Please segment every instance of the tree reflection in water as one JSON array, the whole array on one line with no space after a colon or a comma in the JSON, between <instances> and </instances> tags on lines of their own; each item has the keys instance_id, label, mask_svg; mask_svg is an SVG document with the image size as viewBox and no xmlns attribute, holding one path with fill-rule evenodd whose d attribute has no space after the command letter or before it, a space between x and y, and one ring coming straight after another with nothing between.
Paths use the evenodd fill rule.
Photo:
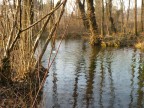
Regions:
<instances>
[{"instance_id":1,"label":"tree reflection in water","mask_svg":"<svg viewBox=\"0 0 144 108\"><path fill-rule=\"evenodd\" d=\"M103 49L96 47L91 47L86 43L79 40L70 40L63 42L58 55L54 62L54 63L50 71L48 76L46 85L44 88L44 92L45 98L43 98L45 102L44 108L52 108L50 107L59 108L67 108L71 107L76 108L121 108L131 108L136 107L140 108L144 107L144 87L143 83L144 79L144 59L143 52L130 48L125 48L117 49L109 48ZM47 58L48 53L43 57ZM56 46L57 48L57 43Z\"/></svg>"},{"instance_id":2,"label":"tree reflection in water","mask_svg":"<svg viewBox=\"0 0 144 108\"><path fill-rule=\"evenodd\" d=\"M139 61L138 74L139 74L138 79L139 79L138 83L138 87L137 94L138 94L137 101L137 107L142 108L144 107L144 65L142 61L142 54L140 51L139 56Z\"/></svg>"},{"instance_id":3,"label":"tree reflection in water","mask_svg":"<svg viewBox=\"0 0 144 108\"><path fill-rule=\"evenodd\" d=\"M92 47L91 51L92 49L90 56L90 61L88 74L87 78L87 82L85 83L87 83L86 88L86 93L85 97L86 101L86 107L89 108L89 105L92 105L93 101L93 97L94 99L93 94L94 90L93 92L94 85L92 84L94 84L94 80L96 72L95 69L96 71L97 63L97 58L100 51L100 48L96 48Z\"/></svg>"}]
</instances>

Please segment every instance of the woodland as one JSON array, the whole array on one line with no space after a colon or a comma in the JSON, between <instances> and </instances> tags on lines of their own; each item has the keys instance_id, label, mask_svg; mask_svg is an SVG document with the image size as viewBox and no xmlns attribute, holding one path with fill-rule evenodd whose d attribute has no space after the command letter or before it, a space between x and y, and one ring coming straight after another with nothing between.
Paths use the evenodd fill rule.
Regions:
<instances>
[{"instance_id":1,"label":"woodland","mask_svg":"<svg viewBox=\"0 0 144 108\"><path fill-rule=\"evenodd\" d=\"M126 0L1 0L0 5L0 70L0 107L5 108L6 106L10 107L19 108L19 107L24 108L28 107L33 108L38 108L41 99L42 89L48 74L53 61L49 62L48 68L44 68L41 63L44 54L49 44L55 44L55 40L59 40L79 38L88 41L92 47L100 47L104 48L113 47L133 47L138 48L142 50L144 49L144 0L127 0L127 5L125 2ZM38 57L34 57L37 52L37 49L42 38L44 38L45 42L40 53L39 51ZM138 5L140 1L141 6Z\"/></svg>"}]
</instances>

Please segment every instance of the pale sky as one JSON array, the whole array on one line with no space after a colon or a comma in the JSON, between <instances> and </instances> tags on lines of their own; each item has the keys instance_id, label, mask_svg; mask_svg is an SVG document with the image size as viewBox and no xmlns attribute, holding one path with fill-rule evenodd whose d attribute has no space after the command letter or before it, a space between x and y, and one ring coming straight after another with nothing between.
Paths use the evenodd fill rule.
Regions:
<instances>
[{"instance_id":1,"label":"pale sky","mask_svg":"<svg viewBox=\"0 0 144 108\"><path fill-rule=\"evenodd\" d=\"M119 1L121 0L113 0L114 5L119 6L120 6L120 2ZM76 0L68 0L68 4L73 5L72 7L70 6L71 9L74 5L72 4L74 4ZM126 10L127 9L129 0L123 0L125 5ZM137 3L138 7L141 7L141 0L137 0ZM133 9L134 5L134 0L131 0L131 6ZM49 0L43 0L45 2ZM56 2L59 0L54 0ZM0 0L1 3L3 0ZM106 0L104 0L104 1L105 1Z\"/></svg>"},{"instance_id":2,"label":"pale sky","mask_svg":"<svg viewBox=\"0 0 144 108\"><path fill-rule=\"evenodd\" d=\"M127 9L129 4L129 0L123 0L125 5L126 10ZM120 2L119 1L121 0L113 0L115 5L120 6ZM137 0L137 6L140 7L141 7L141 3L142 1L141 0ZM135 0L131 0L131 8L133 8L135 4L134 3Z\"/></svg>"},{"instance_id":3,"label":"pale sky","mask_svg":"<svg viewBox=\"0 0 144 108\"><path fill-rule=\"evenodd\" d=\"M73 11L74 11L75 3L76 0L68 0L68 8L70 12ZM119 9L120 7L120 0L113 0L113 5L118 7ZM127 10L129 2L129 0L122 0L124 1L125 9L126 10ZM142 1L141 0L137 0L137 6L140 7L141 7L141 3ZM131 0L131 4L130 8L133 8L134 6L134 1L136 0ZM58 0L55 0L56 3ZM46 0L44 0L44 1L45 1ZM105 3L105 0L104 1Z\"/></svg>"}]
</instances>

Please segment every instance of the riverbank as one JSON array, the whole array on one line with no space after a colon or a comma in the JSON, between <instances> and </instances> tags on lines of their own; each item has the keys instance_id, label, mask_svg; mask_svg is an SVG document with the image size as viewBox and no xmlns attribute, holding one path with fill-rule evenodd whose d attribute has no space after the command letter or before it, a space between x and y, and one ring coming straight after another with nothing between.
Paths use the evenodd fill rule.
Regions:
<instances>
[{"instance_id":1,"label":"riverbank","mask_svg":"<svg viewBox=\"0 0 144 108\"><path fill-rule=\"evenodd\" d=\"M31 105L34 99L39 88L39 85L44 75L40 75L41 77L41 78L37 76L39 74L37 74L31 79L28 78L29 81L25 82L19 83L16 82L11 85L6 86L0 85L1 89L0 90L0 98L1 96L0 103L0 107L8 107L6 106L13 107L23 107L21 108L29 107L29 105ZM129 47L131 46L137 48L144 49L144 33L142 33L137 36L136 36L133 34L114 34L110 36L110 34L108 37L108 35L104 37L102 42L101 47L105 48L110 47ZM70 37L69 34L64 38L67 39L71 40L76 39L80 39L84 40L89 41L89 34L71 34L71 36ZM35 108L36 106L37 108L41 99L41 96L42 90L40 94L39 93L39 98L37 100ZM44 73L42 72L45 71L45 70L42 66L41 70L42 70L40 73ZM56 38L59 39L61 38Z\"/></svg>"},{"instance_id":2,"label":"riverbank","mask_svg":"<svg viewBox=\"0 0 144 108\"><path fill-rule=\"evenodd\" d=\"M115 34L117 35L114 34L113 36L109 37L105 37L103 41L106 45L108 47L124 47L135 46L133 47L139 48L141 47L136 47L137 45L137 44L142 43L144 42L144 34L142 33L137 36L134 34ZM144 46L141 46L142 49Z\"/></svg>"},{"instance_id":3,"label":"riverbank","mask_svg":"<svg viewBox=\"0 0 144 108\"><path fill-rule=\"evenodd\" d=\"M40 91L37 96L37 92L39 91L40 85L43 79L44 75L44 73L46 70L45 68L41 66L38 71L37 71L32 75L27 76L24 80L18 81L13 81L11 84L3 85L3 83L0 83L0 108L5 108L9 107L14 108L26 108L31 107L36 97L35 105L34 103L34 108L38 108L39 107L42 95L42 88ZM1 68L0 70L1 72Z\"/></svg>"},{"instance_id":4,"label":"riverbank","mask_svg":"<svg viewBox=\"0 0 144 108\"><path fill-rule=\"evenodd\" d=\"M144 49L144 32L142 32L137 35L139 36L134 35L136 34L128 33L115 33L117 34L113 33L112 35L106 35L102 38L102 42L101 47L127 47L132 46L136 48L143 49ZM87 41L91 41L88 39L90 39L89 37L90 33L87 32L89 31L84 31L86 32L72 32L66 33L65 37L63 38L66 39L83 39ZM53 36L53 38L60 40L62 37L62 35L58 34L56 35L58 36ZM44 40L47 36L47 32L43 34L43 38ZM2 45L2 43L0 39L0 48Z\"/></svg>"},{"instance_id":5,"label":"riverbank","mask_svg":"<svg viewBox=\"0 0 144 108\"><path fill-rule=\"evenodd\" d=\"M136 36L135 34L129 33L115 33L117 34L113 33L112 35L105 35L102 39L101 47L130 47L130 46L141 49L144 49L144 32L143 32L141 33L140 33ZM90 34L87 32L83 33L67 33L65 37L65 39L82 39L88 41L90 41ZM58 35L56 38L57 39L61 39L61 36Z\"/></svg>"},{"instance_id":6,"label":"riverbank","mask_svg":"<svg viewBox=\"0 0 144 108\"><path fill-rule=\"evenodd\" d=\"M107 35L102 38L101 47L131 47L129 46L134 47L140 49L144 49L144 32L141 33L140 32L137 36L134 34L126 34L120 33L109 35ZM82 36L77 35L73 36L71 34L71 37L67 39L72 39L79 38L79 37L87 41L91 41L88 39L90 39L88 35L89 34L85 34Z\"/></svg>"}]
</instances>

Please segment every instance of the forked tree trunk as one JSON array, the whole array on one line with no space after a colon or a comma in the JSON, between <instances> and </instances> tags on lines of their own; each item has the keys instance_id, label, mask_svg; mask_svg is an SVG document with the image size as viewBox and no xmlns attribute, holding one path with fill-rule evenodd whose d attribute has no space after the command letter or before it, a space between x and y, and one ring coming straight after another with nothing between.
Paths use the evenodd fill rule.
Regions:
<instances>
[{"instance_id":1,"label":"forked tree trunk","mask_svg":"<svg viewBox=\"0 0 144 108\"><path fill-rule=\"evenodd\" d=\"M79 11L80 11L83 22L84 27L87 29L89 29L89 23L87 17L86 18L85 5L84 6L85 2L85 0L82 5L82 2L79 0L77 0L78 8L79 6Z\"/></svg>"},{"instance_id":2,"label":"forked tree trunk","mask_svg":"<svg viewBox=\"0 0 144 108\"><path fill-rule=\"evenodd\" d=\"M27 52L30 53L32 49L32 29L29 30L25 32L21 35L19 34L21 34L21 30L22 28L26 28L27 26L32 24L33 22L33 11L32 13L33 7L33 0L26 0L22 2L21 1L22 0L18 0L20 1L17 1L18 2L18 6L16 6L16 14L13 20L14 20L10 29L12 30L9 30L10 32L6 46L4 53L4 56L2 60L2 67L0 75L0 78L2 82L9 82L7 83L11 82L11 72L12 74L10 67L11 67L10 64L10 57L11 53L13 50L14 45L17 41L20 36L21 36L21 43L20 43L22 48L22 52L21 56L23 56L23 58L22 62L24 62L24 67L26 63L25 58L29 57L27 56L25 56ZM15 26L17 26L19 30L15 30L16 28ZM27 59L28 61L27 65L28 64L30 63L29 59ZM14 30L15 31L16 31L15 33L17 34L14 34ZM7 33L9 33L8 31ZM23 66L22 64L21 66Z\"/></svg>"},{"instance_id":3,"label":"forked tree trunk","mask_svg":"<svg viewBox=\"0 0 144 108\"><path fill-rule=\"evenodd\" d=\"M9 47L13 44L12 39L13 37L14 39L13 35L16 23L17 23L17 18L19 10L20 2L21 1L19 1L16 11L16 13L13 19L12 25L10 29L9 27L10 31L9 29L10 32L9 33L7 28L7 31L4 31L3 35L8 34L8 36L9 36L7 41L6 44L4 44L6 46L3 46L4 52L4 54L2 60L1 59L2 65L0 71L0 83L1 81L3 85L8 84L12 82L11 77L11 73L10 58L11 48ZM8 24L7 23L9 22L4 22L5 24L3 27L4 30L6 28ZM3 0L3 5L5 5L5 3ZM5 43L4 37L3 40L4 42ZM4 14L4 15L8 17L8 16Z\"/></svg>"},{"instance_id":4,"label":"forked tree trunk","mask_svg":"<svg viewBox=\"0 0 144 108\"><path fill-rule=\"evenodd\" d=\"M94 10L95 12L93 4L93 0L87 0L87 17L88 15L89 24L90 28L89 28L91 33L90 40L91 45L100 44L101 43L101 39L98 35L98 26L96 20L95 14Z\"/></svg>"},{"instance_id":5,"label":"forked tree trunk","mask_svg":"<svg viewBox=\"0 0 144 108\"><path fill-rule=\"evenodd\" d=\"M9 31L10 31L8 39L5 41L7 42L6 47L4 51L5 54L3 59L2 60L2 66L0 70L0 82L11 82L11 73L12 73L10 69L10 56L16 43L18 42L18 45L20 45L19 49L18 47L18 52L20 49L20 56L26 57L24 58L19 63L21 69L22 67L22 69L26 67L28 70L25 71L28 72L31 70L29 68L29 63L32 63L29 61L32 61L34 57L35 50L37 47L38 42L41 37L44 30L49 22L50 19L52 14L63 5L62 10L59 17L59 20L54 24L50 34L46 41L45 48L44 46L43 51L39 60L41 60L41 58L43 55L46 49L47 45L51 39L52 36L58 26L64 12L65 5L67 1L68 0L63 0L63 3L62 3L55 7L55 9L54 9L46 15L34 23L33 22L33 4L33 0L29 0L21 1L23 0L18 0L17 12L16 16L18 16L12 20L14 20L14 24L13 23L12 25ZM31 32L35 25L44 20L45 18L46 20L46 22L45 23L38 33L37 38L34 43L31 39L33 35L32 36L32 32ZM10 32L14 30L13 29L16 31L13 33ZM13 28L13 24L14 25L16 25L16 28L15 26ZM31 67L36 67L32 65L31 65ZM4 21L3 23L5 23ZM22 70L21 72L23 72ZM16 24L15 23L16 21Z\"/></svg>"}]
</instances>

